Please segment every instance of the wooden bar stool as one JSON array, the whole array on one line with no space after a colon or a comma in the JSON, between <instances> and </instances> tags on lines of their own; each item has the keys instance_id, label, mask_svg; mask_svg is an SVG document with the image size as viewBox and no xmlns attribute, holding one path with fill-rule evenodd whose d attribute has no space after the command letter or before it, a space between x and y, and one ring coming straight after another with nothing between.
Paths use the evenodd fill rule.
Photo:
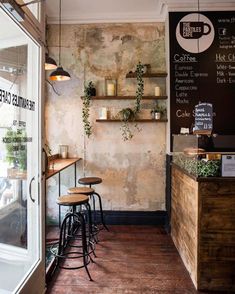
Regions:
<instances>
[{"instance_id":1,"label":"wooden bar stool","mask_svg":"<svg viewBox=\"0 0 235 294\"><path fill-rule=\"evenodd\" d=\"M87 187L72 187L67 190L67 193L71 195L72 194L83 194L88 196L93 197L94 191L95 193L94 189ZM98 232L97 226L96 228L95 223L96 222L92 223L92 218L90 221L92 225L89 228L89 233L93 238L96 243L98 243L98 238L96 236ZM94 256L96 257L95 253ZM90 207L89 208L90 210Z\"/></svg>"},{"instance_id":2,"label":"wooden bar stool","mask_svg":"<svg viewBox=\"0 0 235 294\"><path fill-rule=\"evenodd\" d=\"M93 281L88 270L87 265L91 262L89 261L93 261L90 255L91 251L89 251L89 240L86 235L86 225L84 217L82 213L75 210L77 206L85 205L89 205L89 196L82 194L74 194L61 196L57 199L57 204L61 206L68 206L72 208L65 216L62 222L60 230L60 234L58 248L58 253L55 253L52 247L52 252L57 258L57 264L60 268L67 269L77 269L85 267L85 268L90 280ZM83 263L77 266L69 265L64 266L61 262L67 259L75 259L78 258L83 258ZM88 214L90 214L89 221L91 221L91 212L88 211ZM75 250L69 250L68 251L69 247L77 249Z\"/></svg>"},{"instance_id":3,"label":"wooden bar stool","mask_svg":"<svg viewBox=\"0 0 235 294\"><path fill-rule=\"evenodd\" d=\"M92 185L94 185L102 183L102 179L98 177L83 177L85 178L80 178L78 181L79 184L84 185L89 185L90 189ZM92 195L93 199L93 203L94 213L96 213L95 206L95 200L94 196L97 196L99 202L100 214L101 219L101 223L106 230L109 231L109 230L105 223L104 218L102 204L101 196L96 192L94 191Z\"/></svg>"}]
</instances>

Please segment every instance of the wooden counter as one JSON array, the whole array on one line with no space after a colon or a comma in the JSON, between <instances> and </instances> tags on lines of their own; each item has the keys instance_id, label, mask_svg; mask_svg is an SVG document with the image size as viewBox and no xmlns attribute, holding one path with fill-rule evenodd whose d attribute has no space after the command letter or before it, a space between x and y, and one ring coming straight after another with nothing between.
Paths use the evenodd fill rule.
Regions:
<instances>
[{"instance_id":1,"label":"wooden counter","mask_svg":"<svg viewBox=\"0 0 235 294\"><path fill-rule=\"evenodd\" d=\"M58 173L70 166L81 160L83 158L74 158L66 159L56 158L58 159L54 159L54 169L49 169L47 173L46 174L46 179L48 179Z\"/></svg>"},{"instance_id":2,"label":"wooden counter","mask_svg":"<svg viewBox=\"0 0 235 294\"><path fill-rule=\"evenodd\" d=\"M195 286L198 290L235 291L235 178L207 178L198 181L173 164L172 169L172 211L171 218L172 238L186 267L189 272Z\"/></svg>"}]
</instances>

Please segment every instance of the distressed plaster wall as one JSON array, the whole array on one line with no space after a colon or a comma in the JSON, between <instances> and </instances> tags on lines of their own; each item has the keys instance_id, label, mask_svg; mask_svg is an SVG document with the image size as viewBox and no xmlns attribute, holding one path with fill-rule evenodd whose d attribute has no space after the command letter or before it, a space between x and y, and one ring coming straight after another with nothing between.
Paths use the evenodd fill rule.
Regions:
<instances>
[{"instance_id":1,"label":"distressed plaster wall","mask_svg":"<svg viewBox=\"0 0 235 294\"><path fill-rule=\"evenodd\" d=\"M48 142L54 153L58 152L58 144L69 144L69 155L85 157L78 170L80 177L84 174L103 177L103 183L95 187L102 195L104 209L111 210L133 210L152 211L165 209L165 163L166 141L166 123L139 123L140 132L136 131L132 140L124 142L121 135L120 123L98 123L94 121L98 116L99 108L103 106L108 107L113 114L124 107L133 106L133 101L93 101L91 108L91 119L93 126L93 134L89 140L84 139L82 120L82 102L80 98L83 94L84 79L87 81L92 80L95 84L97 91L97 95L104 95L105 90L104 83L104 76L115 76L118 80L118 95L134 95L136 88L136 79L126 79L125 75L131 70L135 70L136 64L140 61L145 64L151 64L153 72L157 70L165 71L165 28L163 23L142 24L112 24L62 25L62 49L61 62L64 68L69 71L72 77L71 81L55 84L56 90L62 95L58 96L48 87L45 116L46 116L46 135ZM48 42L50 55L56 58L58 57L58 25L49 25ZM154 95L154 88L156 84L160 85L165 93L165 79L145 79L145 95ZM148 118L153 102L144 101L142 116Z\"/></svg>"}]
</instances>

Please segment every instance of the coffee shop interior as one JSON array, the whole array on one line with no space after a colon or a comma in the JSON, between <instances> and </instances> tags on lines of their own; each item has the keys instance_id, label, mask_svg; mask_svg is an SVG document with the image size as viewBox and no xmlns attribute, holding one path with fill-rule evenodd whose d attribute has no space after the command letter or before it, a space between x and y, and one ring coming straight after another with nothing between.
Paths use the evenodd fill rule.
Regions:
<instances>
[{"instance_id":1,"label":"coffee shop interior","mask_svg":"<svg viewBox=\"0 0 235 294\"><path fill-rule=\"evenodd\" d=\"M97 294L152 293L231 293L235 292L235 91L235 1L203 0L98 0L0 0L0 241L0 293L50 294L91 293Z\"/></svg>"}]
</instances>

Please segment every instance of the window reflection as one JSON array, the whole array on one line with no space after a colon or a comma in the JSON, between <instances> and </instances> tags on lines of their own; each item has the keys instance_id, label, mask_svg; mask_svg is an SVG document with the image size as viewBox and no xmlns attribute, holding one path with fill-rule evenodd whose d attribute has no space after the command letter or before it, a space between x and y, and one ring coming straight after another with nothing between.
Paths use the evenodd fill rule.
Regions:
<instances>
[{"instance_id":1,"label":"window reflection","mask_svg":"<svg viewBox=\"0 0 235 294\"><path fill-rule=\"evenodd\" d=\"M14 107L7 101L12 98L8 93L25 96L27 92L27 46L23 45L0 50L0 137L0 243L11 245L23 248L27 248L27 195L26 191L27 175L27 143L21 142L21 138L26 136L26 130L24 124L19 125L19 122L26 121L25 112L18 107Z\"/></svg>"}]
</instances>

